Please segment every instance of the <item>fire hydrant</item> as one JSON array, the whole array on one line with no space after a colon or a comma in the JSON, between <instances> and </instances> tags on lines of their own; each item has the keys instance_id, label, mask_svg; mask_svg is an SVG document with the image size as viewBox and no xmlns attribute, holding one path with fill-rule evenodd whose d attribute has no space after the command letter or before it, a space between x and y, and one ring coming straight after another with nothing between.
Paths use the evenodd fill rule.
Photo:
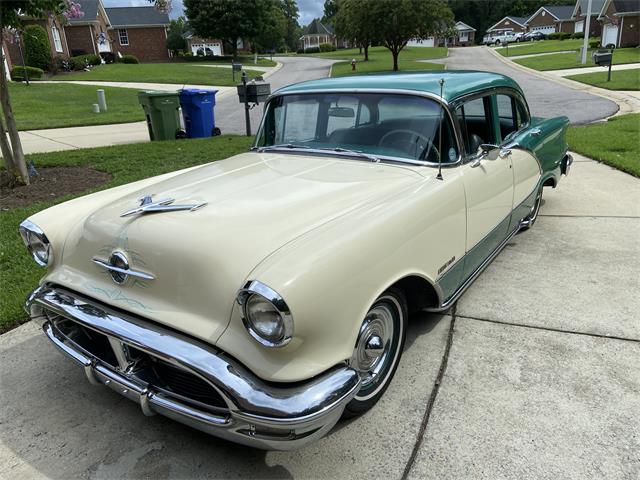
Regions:
<instances>
[{"instance_id":1,"label":"fire hydrant","mask_svg":"<svg viewBox=\"0 0 640 480\"><path fill-rule=\"evenodd\" d=\"M352 59L351 63L352 69L352 71L356 71L356 59L354 59L356 58Z\"/></svg>"}]
</instances>

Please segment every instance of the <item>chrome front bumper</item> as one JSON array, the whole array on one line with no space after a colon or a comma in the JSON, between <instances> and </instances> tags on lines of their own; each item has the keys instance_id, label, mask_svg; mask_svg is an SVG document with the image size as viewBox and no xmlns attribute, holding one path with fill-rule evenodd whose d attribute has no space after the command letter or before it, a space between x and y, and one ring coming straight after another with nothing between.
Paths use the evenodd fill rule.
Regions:
<instances>
[{"instance_id":1,"label":"chrome front bumper","mask_svg":"<svg viewBox=\"0 0 640 480\"><path fill-rule=\"evenodd\" d=\"M145 415L160 414L213 435L253 447L272 450L289 450L298 448L325 435L341 417L345 406L358 391L360 380L356 371L346 366L338 366L313 379L293 385L285 385L264 382L228 356L205 343L136 317L118 311L96 301L57 286L43 285L32 292L25 305L32 319L42 327L47 337L64 353L82 366L89 381L96 385L105 385L139 404ZM179 393L155 373L158 365L179 379L174 384L183 387ZM195 385L202 394L196 398L184 391L184 384Z\"/></svg>"}]
</instances>

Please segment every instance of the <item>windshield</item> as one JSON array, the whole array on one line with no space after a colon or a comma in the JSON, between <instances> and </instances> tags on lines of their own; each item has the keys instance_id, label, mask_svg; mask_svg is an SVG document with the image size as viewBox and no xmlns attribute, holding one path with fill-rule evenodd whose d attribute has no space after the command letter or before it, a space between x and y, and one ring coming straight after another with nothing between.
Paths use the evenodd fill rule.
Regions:
<instances>
[{"instance_id":1,"label":"windshield","mask_svg":"<svg viewBox=\"0 0 640 480\"><path fill-rule=\"evenodd\" d=\"M293 151L300 149L321 149L341 154L350 153L362 158L375 159L387 157L415 162L437 162L452 163L458 160L458 151L454 133L447 114L437 101L419 96L382 93L319 93L315 94L285 95L274 98L269 104L255 146L261 148L275 147Z\"/></svg>"}]
</instances>

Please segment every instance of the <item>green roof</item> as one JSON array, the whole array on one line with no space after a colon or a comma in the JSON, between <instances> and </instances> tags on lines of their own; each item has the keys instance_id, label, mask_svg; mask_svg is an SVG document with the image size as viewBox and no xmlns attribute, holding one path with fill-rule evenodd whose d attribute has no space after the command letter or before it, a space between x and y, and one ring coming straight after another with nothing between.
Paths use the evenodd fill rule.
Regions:
<instances>
[{"instance_id":1,"label":"green roof","mask_svg":"<svg viewBox=\"0 0 640 480\"><path fill-rule=\"evenodd\" d=\"M522 91L517 83L509 77L495 73L475 71L430 71L424 72L390 73L365 75L345 76L308 81L291 85L278 90L275 94L309 92L328 89L348 90L359 89L388 89L411 90L439 95L440 91L439 80L444 79L443 99L450 102L461 96L490 88L498 88L503 87L512 88L522 93Z\"/></svg>"}]
</instances>

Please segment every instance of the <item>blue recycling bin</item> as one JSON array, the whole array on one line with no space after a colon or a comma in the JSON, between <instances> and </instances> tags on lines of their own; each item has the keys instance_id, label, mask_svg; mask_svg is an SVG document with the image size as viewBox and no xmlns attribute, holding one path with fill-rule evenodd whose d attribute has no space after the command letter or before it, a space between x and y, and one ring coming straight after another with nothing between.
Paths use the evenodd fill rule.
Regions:
<instances>
[{"instance_id":1,"label":"blue recycling bin","mask_svg":"<svg viewBox=\"0 0 640 480\"><path fill-rule=\"evenodd\" d=\"M214 111L216 90L192 89L182 89L180 92L180 102L185 123L187 137L192 138L199 138L210 137L216 135L220 135L220 131L215 125Z\"/></svg>"}]
</instances>

